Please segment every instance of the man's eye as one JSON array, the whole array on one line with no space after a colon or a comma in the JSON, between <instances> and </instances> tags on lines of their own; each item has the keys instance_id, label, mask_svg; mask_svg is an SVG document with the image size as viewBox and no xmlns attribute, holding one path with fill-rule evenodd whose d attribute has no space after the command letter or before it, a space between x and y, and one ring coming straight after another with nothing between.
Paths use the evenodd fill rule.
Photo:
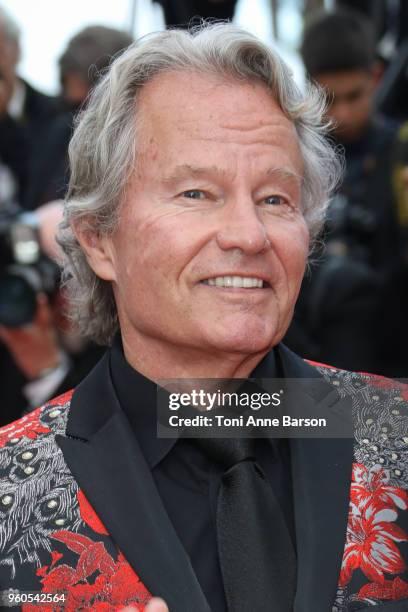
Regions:
<instances>
[{"instance_id":1,"label":"man's eye","mask_svg":"<svg viewBox=\"0 0 408 612\"><path fill-rule=\"evenodd\" d=\"M203 191L199 190L190 190L183 192L181 195L184 197L191 199L205 199L205 194Z\"/></svg>"},{"instance_id":2,"label":"man's eye","mask_svg":"<svg viewBox=\"0 0 408 612\"><path fill-rule=\"evenodd\" d=\"M285 204L286 200L281 196L277 195L273 195L264 199L263 202L269 205L273 205L273 206Z\"/></svg>"}]
</instances>

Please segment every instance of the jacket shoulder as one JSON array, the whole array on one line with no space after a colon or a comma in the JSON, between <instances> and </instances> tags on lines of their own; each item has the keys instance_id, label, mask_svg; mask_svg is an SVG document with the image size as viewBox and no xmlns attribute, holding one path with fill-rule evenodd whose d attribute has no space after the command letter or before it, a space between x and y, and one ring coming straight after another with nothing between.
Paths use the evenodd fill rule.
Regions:
<instances>
[{"instance_id":1,"label":"jacket shoulder","mask_svg":"<svg viewBox=\"0 0 408 612\"><path fill-rule=\"evenodd\" d=\"M305 359L304 361L309 365L315 369L326 378L333 379L354 379L367 387L371 386L372 388L387 391L398 391L400 394L402 399L408 401L408 382L402 382L399 380L385 377L381 375L374 374L367 372L345 370L331 365L310 360Z\"/></svg>"},{"instance_id":2,"label":"jacket shoulder","mask_svg":"<svg viewBox=\"0 0 408 612\"><path fill-rule=\"evenodd\" d=\"M31 443L35 440L39 442L43 439L48 438L57 434L64 434L73 391L71 390L47 402L44 405L28 413L17 420L7 425L0 428L0 449L9 446L23 446Z\"/></svg>"}]
</instances>

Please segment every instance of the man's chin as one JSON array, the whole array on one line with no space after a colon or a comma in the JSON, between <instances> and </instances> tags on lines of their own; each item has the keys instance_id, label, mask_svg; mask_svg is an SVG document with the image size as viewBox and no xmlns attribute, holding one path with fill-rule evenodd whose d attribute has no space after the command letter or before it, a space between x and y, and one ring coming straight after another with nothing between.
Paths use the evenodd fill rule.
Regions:
<instances>
[{"instance_id":1,"label":"man's chin","mask_svg":"<svg viewBox=\"0 0 408 612\"><path fill-rule=\"evenodd\" d=\"M213 338L211 343L214 348L214 352L220 353L250 355L263 353L269 351L274 344L275 344L273 336L268 334L256 335L251 335L245 332L240 334L235 331L230 334L225 334L225 333L217 338Z\"/></svg>"}]
</instances>

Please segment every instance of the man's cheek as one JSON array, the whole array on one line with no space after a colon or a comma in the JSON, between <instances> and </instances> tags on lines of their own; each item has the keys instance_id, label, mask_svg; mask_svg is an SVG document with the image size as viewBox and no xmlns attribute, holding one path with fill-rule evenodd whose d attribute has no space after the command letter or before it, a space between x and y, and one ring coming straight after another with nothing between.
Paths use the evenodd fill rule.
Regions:
<instances>
[{"instance_id":1,"label":"man's cheek","mask_svg":"<svg viewBox=\"0 0 408 612\"><path fill-rule=\"evenodd\" d=\"M297 274L301 274L303 276L306 265L309 249L310 240L309 239L309 233L307 229L303 230L305 231L301 231L297 239L293 240L290 244L291 244L291 251L289 254L289 258L291 262L292 260L293 273Z\"/></svg>"}]
</instances>

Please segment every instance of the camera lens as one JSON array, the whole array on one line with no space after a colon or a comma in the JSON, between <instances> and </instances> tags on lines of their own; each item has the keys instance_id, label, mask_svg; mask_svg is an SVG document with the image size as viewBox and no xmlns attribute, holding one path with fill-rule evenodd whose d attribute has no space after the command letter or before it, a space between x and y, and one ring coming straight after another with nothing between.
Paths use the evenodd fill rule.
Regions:
<instances>
[{"instance_id":1,"label":"camera lens","mask_svg":"<svg viewBox=\"0 0 408 612\"><path fill-rule=\"evenodd\" d=\"M10 327L17 327L31 322L34 318L36 310L36 292L26 279L16 274L7 274L0 278L0 324Z\"/></svg>"}]
</instances>

